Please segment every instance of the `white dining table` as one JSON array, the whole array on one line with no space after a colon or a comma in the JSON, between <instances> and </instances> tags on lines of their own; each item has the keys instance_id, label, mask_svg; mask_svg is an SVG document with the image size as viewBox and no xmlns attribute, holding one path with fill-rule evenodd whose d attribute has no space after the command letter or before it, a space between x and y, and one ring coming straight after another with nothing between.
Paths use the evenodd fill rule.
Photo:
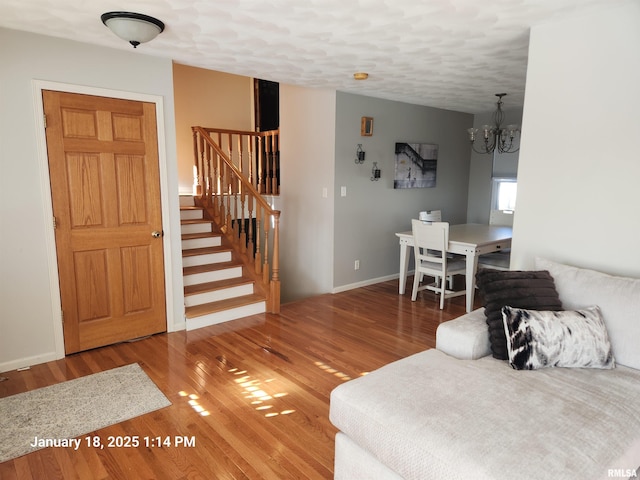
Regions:
<instances>
[{"instance_id":1,"label":"white dining table","mask_svg":"<svg viewBox=\"0 0 640 480\"><path fill-rule=\"evenodd\" d=\"M466 312L472 312L475 289L475 275L477 268L479 255L511 248L512 227L481 224L461 224L450 226L448 252L466 256ZM404 294L408 272L408 265L410 257L410 250L414 245L412 231L396 232L400 246L400 261L399 294Z\"/></svg>"}]
</instances>

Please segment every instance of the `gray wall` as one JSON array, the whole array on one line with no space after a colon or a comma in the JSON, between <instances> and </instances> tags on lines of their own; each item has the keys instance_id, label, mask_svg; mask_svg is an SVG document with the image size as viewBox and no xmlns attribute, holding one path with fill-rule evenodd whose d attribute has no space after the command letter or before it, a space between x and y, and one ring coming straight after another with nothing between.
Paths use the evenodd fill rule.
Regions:
<instances>
[{"instance_id":1,"label":"gray wall","mask_svg":"<svg viewBox=\"0 0 640 480\"><path fill-rule=\"evenodd\" d=\"M395 232L410 230L410 222L421 210L442 209L444 220L453 223L465 223L467 215L467 193L469 182L469 146L464 140L465 131L473 122L473 115L337 92L336 114L334 203L334 291L398 275L399 249ZM396 142L423 143L434 143L439 145L437 184L435 188L393 189L394 165L394 148ZM374 117L373 137L360 136L361 116ZM356 149L359 142L366 153L366 161L361 165L355 164ZM375 160L382 172L382 178L376 182L370 181L372 164ZM360 270L354 270L354 260L360 260ZM340 196L343 185L347 191L346 197Z\"/></svg>"}]
</instances>

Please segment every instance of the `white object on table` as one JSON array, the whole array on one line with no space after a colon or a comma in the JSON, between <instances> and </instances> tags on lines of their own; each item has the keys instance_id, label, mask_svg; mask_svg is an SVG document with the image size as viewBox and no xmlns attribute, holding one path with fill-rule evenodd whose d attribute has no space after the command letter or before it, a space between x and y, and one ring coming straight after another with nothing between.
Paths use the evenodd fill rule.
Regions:
<instances>
[{"instance_id":1,"label":"white object on table","mask_svg":"<svg viewBox=\"0 0 640 480\"><path fill-rule=\"evenodd\" d=\"M466 255L466 311L471 313L473 306L475 283L475 274L477 270L478 256L482 254L499 251L511 247L512 227L504 226L477 224L450 225L448 252ZM399 238L400 254L399 294L404 294L405 290L409 259L409 248L413 248L413 237L411 231L395 233Z\"/></svg>"}]
</instances>

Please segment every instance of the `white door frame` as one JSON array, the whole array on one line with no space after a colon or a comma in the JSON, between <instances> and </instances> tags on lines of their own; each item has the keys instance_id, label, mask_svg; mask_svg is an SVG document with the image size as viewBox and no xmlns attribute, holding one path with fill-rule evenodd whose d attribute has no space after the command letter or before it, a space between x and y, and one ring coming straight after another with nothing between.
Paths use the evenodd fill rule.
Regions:
<instances>
[{"instance_id":1,"label":"white door frame","mask_svg":"<svg viewBox=\"0 0 640 480\"><path fill-rule=\"evenodd\" d=\"M156 108L157 133L162 223L165 234L163 238L165 285L165 300L167 331L177 330L173 312L173 265L171 259L171 240L170 217L165 134L163 97L154 95L40 80L32 80L33 103L35 111L36 133L36 144L39 167L45 227L45 241L47 253L56 360L65 356L62 314L55 236L53 225L53 209L51 192L42 94L42 90L49 90L153 103Z\"/></svg>"}]
</instances>

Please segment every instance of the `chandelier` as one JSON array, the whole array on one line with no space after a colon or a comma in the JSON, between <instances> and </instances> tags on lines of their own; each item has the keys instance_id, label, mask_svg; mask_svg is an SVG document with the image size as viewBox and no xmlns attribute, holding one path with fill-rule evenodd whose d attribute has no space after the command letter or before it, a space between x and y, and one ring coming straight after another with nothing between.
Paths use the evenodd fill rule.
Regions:
<instances>
[{"instance_id":1,"label":"chandelier","mask_svg":"<svg viewBox=\"0 0 640 480\"><path fill-rule=\"evenodd\" d=\"M467 130L471 146L474 151L481 154L494 152L496 150L500 153L511 153L519 151L519 145L514 145L514 140L520 130L518 125L508 125L504 128L502 125L505 116L502 107L502 97L506 96L506 93L499 93L495 94L499 99L496 104L497 108L493 115L493 121L494 125L483 125L479 136L483 142L476 148L476 139L479 129L475 128L470 128Z\"/></svg>"}]
</instances>

